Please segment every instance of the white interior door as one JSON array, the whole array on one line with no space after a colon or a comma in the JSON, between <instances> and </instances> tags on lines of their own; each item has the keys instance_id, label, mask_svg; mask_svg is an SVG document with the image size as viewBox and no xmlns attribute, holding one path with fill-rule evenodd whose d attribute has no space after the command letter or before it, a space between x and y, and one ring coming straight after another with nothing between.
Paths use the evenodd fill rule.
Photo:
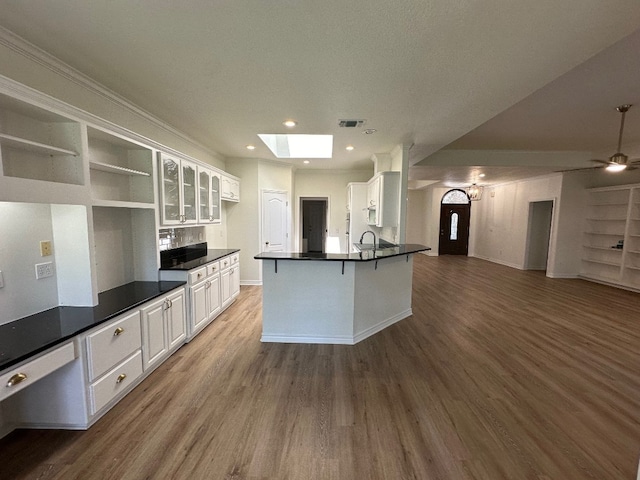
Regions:
<instances>
[{"instance_id":1,"label":"white interior door","mask_svg":"<svg viewBox=\"0 0 640 480\"><path fill-rule=\"evenodd\" d=\"M262 229L261 236L263 252L287 251L288 247L288 230L287 226L288 212L288 196L287 192L262 191Z\"/></svg>"}]
</instances>

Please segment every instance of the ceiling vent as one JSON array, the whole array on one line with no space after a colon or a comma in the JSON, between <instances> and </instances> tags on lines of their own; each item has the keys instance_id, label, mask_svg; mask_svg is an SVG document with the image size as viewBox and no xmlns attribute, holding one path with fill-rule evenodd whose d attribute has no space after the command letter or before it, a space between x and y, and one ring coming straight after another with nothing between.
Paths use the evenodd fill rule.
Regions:
<instances>
[{"instance_id":1,"label":"ceiling vent","mask_svg":"<svg viewBox=\"0 0 640 480\"><path fill-rule=\"evenodd\" d=\"M366 122L366 120L356 120L346 119L343 119L339 120L339 127L350 128L360 127L363 126Z\"/></svg>"}]
</instances>

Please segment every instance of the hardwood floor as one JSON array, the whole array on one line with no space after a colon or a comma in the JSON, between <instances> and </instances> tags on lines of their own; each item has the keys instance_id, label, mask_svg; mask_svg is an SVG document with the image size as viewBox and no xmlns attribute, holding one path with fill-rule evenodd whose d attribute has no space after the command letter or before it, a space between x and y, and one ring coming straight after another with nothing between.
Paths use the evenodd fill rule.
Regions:
<instances>
[{"instance_id":1,"label":"hardwood floor","mask_svg":"<svg viewBox=\"0 0 640 480\"><path fill-rule=\"evenodd\" d=\"M640 453L640 295L579 280L547 279L542 272L524 272L472 258L414 256L413 316L354 346L260 344L261 288L244 286L237 302L193 341L181 349L87 432L55 431L16 431L0 441L0 479L405 479L570 479L635 479Z\"/></svg>"}]
</instances>

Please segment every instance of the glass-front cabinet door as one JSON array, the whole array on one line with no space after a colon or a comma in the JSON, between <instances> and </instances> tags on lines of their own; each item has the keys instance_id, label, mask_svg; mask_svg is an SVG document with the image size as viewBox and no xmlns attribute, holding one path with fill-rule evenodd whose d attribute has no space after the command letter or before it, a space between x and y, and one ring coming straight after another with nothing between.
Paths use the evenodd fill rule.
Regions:
<instances>
[{"instance_id":1,"label":"glass-front cabinet door","mask_svg":"<svg viewBox=\"0 0 640 480\"><path fill-rule=\"evenodd\" d=\"M211 223L221 223L220 192L220 176L217 174L212 172L211 177L211 186L210 193L211 205L210 209L211 215Z\"/></svg>"},{"instance_id":2,"label":"glass-front cabinet door","mask_svg":"<svg viewBox=\"0 0 640 480\"><path fill-rule=\"evenodd\" d=\"M161 203L162 223L166 225L171 224L177 224L181 223L180 174L180 161L165 155L161 155L161 190L162 196Z\"/></svg>"},{"instance_id":3,"label":"glass-front cabinet door","mask_svg":"<svg viewBox=\"0 0 640 480\"><path fill-rule=\"evenodd\" d=\"M196 174L196 166L184 160L181 161L182 173L182 186L183 212L182 223L196 223L197 219Z\"/></svg>"},{"instance_id":4,"label":"glass-front cabinet door","mask_svg":"<svg viewBox=\"0 0 640 480\"><path fill-rule=\"evenodd\" d=\"M211 215L210 189L211 177L210 171L202 168L198 166L198 198L199 202L198 215L198 223L206 223L210 221Z\"/></svg>"}]
</instances>

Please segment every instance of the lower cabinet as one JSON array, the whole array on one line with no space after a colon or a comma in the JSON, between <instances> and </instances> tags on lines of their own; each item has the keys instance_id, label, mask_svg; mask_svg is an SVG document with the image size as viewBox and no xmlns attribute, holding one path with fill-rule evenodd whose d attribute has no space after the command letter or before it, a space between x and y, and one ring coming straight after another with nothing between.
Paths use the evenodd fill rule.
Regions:
<instances>
[{"instance_id":1,"label":"lower cabinet","mask_svg":"<svg viewBox=\"0 0 640 480\"><path fill-rule=\"evenodd\" d=\"M87 429L146 377L156 367L185 342L186 337L185 288L181 287L131 310L87 332L77 336L68 344L55 350L56 359L60 357L59 365L55 365L52 372L31 385L6 398L1 406L4 419L11 427ZM69 362L69 355L76 359ZM48 353L40 358L47 359ZM29 362L36 364L38 359Z\"/></svg>"},{"instance_id":2,"label":"lower cabinet","mask_svg":"<svg viewBox=\"0 0 640 480\"><path fill-rule=\"evenodd\" d=\"M171 353L176 348L183 344L186 337L185 306L185 298L184 289L153 302L141 309L142 339L142 353L143 367L145 371L150 367Z\"/></svg>"},{"instance_id":3,"label":"lower cabinet","mask_svg":"<svg viewBox=\"0 0 640 480\"><path fill-rule=\"evenodd\" d=\"M191 270L160 270L160 280L169 280L188 281L186 304L187 328L186 341L189 341L231 304L239 294L240 288L239 253L235 253L223 257L217 260Z\"/></svg>"},{"instance_id":4,"label":"lower cabinet","mask_svg":"<svg viewBox=\"0 0 640 480\"><path fill-rule=\"evenodd\" d=\"M220 262L223 266L221 273L221 286L222 308L226 308L239 294L240 289L239 272L239 254L235 254L228 257L226 262Z\"/></svg>"}]
</instances>

